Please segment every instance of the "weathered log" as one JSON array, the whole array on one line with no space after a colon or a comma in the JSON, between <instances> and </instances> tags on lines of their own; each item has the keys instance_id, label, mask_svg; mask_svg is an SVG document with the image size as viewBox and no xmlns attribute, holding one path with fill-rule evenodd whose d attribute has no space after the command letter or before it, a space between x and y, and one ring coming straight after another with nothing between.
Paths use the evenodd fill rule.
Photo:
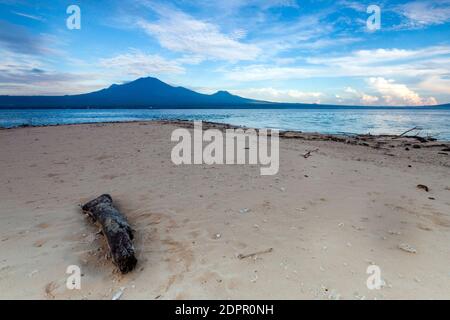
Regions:
<instances>
[{"instance_id":1,"label":"weathered log","mask_svg":"<svg viewBox=\"0 0 450 320\"><path fill-rule=\"evenodd\" d=\"M135 255L134 247L132 242L133 238L133 231L127 220L113 205L112 197L106 193L97 198L88 202L82 206L82 210L86 213L96 222L101 226L103 233L107 240L108 245L113 261L118 267L122 273L126 273L132 271L137 262Z\"/></svg>"}]
</instances>

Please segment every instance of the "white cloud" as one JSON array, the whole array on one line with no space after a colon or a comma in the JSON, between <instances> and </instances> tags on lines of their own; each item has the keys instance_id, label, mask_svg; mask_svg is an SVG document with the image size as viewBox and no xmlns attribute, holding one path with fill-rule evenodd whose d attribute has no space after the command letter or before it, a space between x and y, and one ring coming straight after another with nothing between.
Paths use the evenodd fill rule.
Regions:
<instances>
[{"instance_id":1,"label":"white cloud","mask_svg":"<svg viewBox=\"0 0 450 320\"><path fill-rule=\"evenodd\" d=\"M318 77L334 78L339 77L386 77L413 78L435 76L443 76L447 74L450 69L450 46L434 46L416 50L390 49L359 50L350 54L332 57L328 56L306 58L306 64L291 66L277 66L266 64L256 64L243 67L238 67L228 70L222 70L228 79L236 81L280 80L299 79Z\"/></svg>"},{"instance_id":2,"label":"white cloud","mask_svg":"<svg viewBox=\"0 0 450 320\"><path fill-rule=\"evenodd\" d=\"M367 7L367 5L365 5L359 2L355 1L342 0L337 2L340 7L344 7L352 9L359 12L363 12L366 13Z\"/></svg>"},{"instance_id":3,"label":"white cloud","mask_svg":"<svg viewBox=\"0 0 450 320\"><path fill-rule=\"evenodd\" d=\"M207 8L210 10L214 10L220 13L231 14L236 15L236 12L244 8L249 8L247 7L256 8L259 10L267 10L272 8L283 7L299 8L296 0L230 0L222 1L200 0L195 0L190 3L192 5L196 5L201 8Z\"/></svg>"},{"instance_id":4,"label":"white cloud","mask_svg":"<svg viewBox=\"0 0 450 320\"><path fill-rule=\"evenodd\" d=\"M100 60L100 66L105 68L114 70L120 73L120 75L127 75L137 77L166 73L177 74L184 72L184 68L179 65L177 61L170 61L158 55L154 55L146 54L138 50L132 50L130 53L120 54L114 57Z\"/></svg>"},{"instance_id":5,"label":"white cloud","mask_svg":"<svg viewBox=\"0 0 450 320\"><path fill-rule=\"evenodd\" d=\"M350 87L346 87L344 91L347 93L356 94L354 95L358 94L358 91Z\"/></svg>"},{"instance_id":6,"label":"white cloud","mask_svg":"<svg viewBox=\"0 0 450 320\"><path fill-rule=\"evenodd\" d=\"M220 8L235 12L239 9L243 7L257 7L263 10L266 10L271 8L282 7L289 7L298 8L298 5L295 0L228 0L226 1L218 1L219 3L217 4Z\"/></svg>"},{"instance_id":7,"label":"white cloud","mask_svg":"<svg viewBox=\"0 0 450 320\"><path fill-rule=\"evenodd\" d=\"M345 104L369 105L396 106L413 106L436 105L438 101L433 97L422 97L416 92L409 88L404 84L397 83L393 80L380 77L371 77L366 79L366 83L369 85L370 94L351 87L346 87L342 93L343 94L335 95L339 102Z\"/></svg>"},{"instance_id":8,"label":"white cloud","mask_svg":"<svg viewBox=\"0 0 450 320\"><path fill-rule=\"evenodd\" d=\"M159 6L153 6L152 9L157 12L160 18L158 21L154 22L143 20L138 21L137 25L159 41L160 45L165 48L174 51L203 57L207 59L214 59L231 61L250 60L255 59L261 52L257 46L250 44L246 44L238 41L235 36L222 33L217 26L211 23L195 19L195 18L180 11Z\"/></svg>"},{"instance_id":9,"label":"white cloud","mask_svg":"<svg viewBox=\"0 0 450 320\"><path fill-rule=\"evenodd\" d=\"M323 21L329 13L328 9L321 12L312 14L303 14L295 21L291 21L287 22L279 21L275 23L270 23L254 32L255 41L259 47L264 49L263 55L268 58L276 56L281 52L297 49L308 50L347 44L353 42L359 41L359 39L347 37L340 37L334 34L334 27L333 23ZM329 38L332 33L333 37Z\"/></svg>"},{"instance_id":10,"label":"white cloud","mask_svg":"<svg viewBox=\"0 0 450 320\"><path fill-rule=\"evenodd\" d=\"M363 92L361 92L351 87L346 87L344 91L345 93L346 94L342 96L348 101L352 101L350 102L354 104L356 101L356 104L367 105L374 105L378 103L380 99L376 96L370 95ZM337 98L341 98L341 96L337 96Z\"/></svg>"},{"instance_id":11,"label":"white cloud","mask_svg":"<svg viewBox=\"0 0 450 320\"><path fill-rule=\"evenodd\" d=\"M19 95L56 95L84 93L100 89L109 86L114 82L129 76L133 79L138 76L160 73L179 73L184 71L176 62L168 61L157 56L147 55L136 51L111 58L98 60L90 63L85 61L72 58L66 61L76 67L77 71L60 70L47 58L14 52L6 49L0 49L0 90L0 94Z\"/></svg>"},{"instance_id":12,"label":"white cloud","mask_svg":"<svg viewBox=\"0 0 450 320\"><path fill-rule=\"evenodd\" d=\"M361 98L361 103L364 105L371 105L377 103L379 100L379 98L375 96L372 96L367 94L363 94Z\"/></svg>"},{"instance_id":13,"label":"white cloud","mask_svg":"<svg viewBox=\"0 0 450 320\"><path fill-rule=\"evenodd\" d=\"M450 94L450 79L448 78L443 78L439 76L432 76L425 79L417 85L420 87L420 88L431 92L438 93Z\"/></svg>"},{"instance_id":14,"label":"white cloud","mask_svg":"<svg viewBox=\"0 0 450 320\"><path fill-rule=\"evenodd\" d=\"M22 54L3 49L0 52L2 59L0 62L0 95L57 95L88 92L105 86L107 82L100 74L88 73L70 73L56 70L47 63L42 58L26 54Z\"/></svg>"},{"instance_id":15,"label":"white cloud","mask_svg":"<svg viewBox=\"0 0 450 320\"><path fill-rule=\"evenodd\" d=\"M40 80L36 80L31 83L17 82L9 82L5 83L0 81L0 95L22 95L26 96L31 95L55 95L78 94L86 93L102 89L110 85L110 84L97 79L102 75L96 74L82 74L78 75L72 74L73 75L66 74L65 76L60 74L52 74L54 75L46 75L46 77ZM55 79L50 78L53 76Z\"/></svg>"},{"instance_id":16,"label":"white cloud","mask_svg":"<svg viewBox=\"0 0 450 320\"><path fill-rule=\"evenodd\" d=\"M317 69L308 70L307 68L295 67L274 67L270 65L249 65L251 66L239 67L235 68L229 71L225 70L218 70L220 71L224 71L227 78L234 81L249 81L272 80L290 79L309 78L319 73Z\"/></svg>"},{"instance_id":17,"label":"white cloud","mask_svg":"<svg viewBox=\"0 0 450 320\"><path fill-rule=\"evenodd\" d=\"M372 88L380 93L384 100L387 105L413 105L417 106L422 105L435 105L438 103L434 97L422 98L419 94L412 90L407 87L406 85L397 83L393 80L386 79L382 77L372 77L368 79L368 83Z\"/></svg>"},{"instance_id":18,"label":"white cloud","mask_svg":"<svg viewBox=\"0 0 450 320\"><path fill-rule=\"evenodd\" d=\"M14 14L20 16L34 20L42 22L43 22L46 20L42 17L25 13L14 11L13 12Z\"/></svg>"},{"instance_id":19,"label":"white cloud","mask_svg":"<svg viewBox=\"0 0 450 320\"><path fill-rule=\"evenodd\" d=\"M270 87L265 88L253 88L243 89L229 90L231 93L245 97L258 100L262 100L274 102L287 102L310 103L320 103L320 99L324 94L320 92L306 92L298 90L290 89L292 90L281 90Z\"/></svg>"},{"instance_id":20,"label":"white cloud","mask_svg":"<svg viewBox=\"0 0 450 320\"><path fill-rule=\"evenodd\" d=\"M361 38L350 37L346 37L338 38L334 37L332 38L323 38L305 42L299 43L293 47L297 49L320 49L327 48L335 46L341 46L346 45L364 40Z\"/></svg>"},{"instance_id":21,"label":"white cloud","mask_svg":"<svg viewBox=\"0 0 450 320\"><path fill-rule=\"evenodd\" d=\"M416 50L395 49L397 48L387 49L382 48L370 50L358 50L349 55L334 57L320 57L307 59L308 63L317 64L337 65L341 66L357 64L360 65L381 64L387 62L407 60L428 58L443 55L450 55L450 46L434 46Z\"/></svg>"},{"instance_id":22,"label":"white cloud","mask_svg":"<svg viewBox=\"0 0 450 320\"><path fill-rule=\"evenodd\" d=\"M399 12L400 14L404 16L407 20L406 24L401 27L411 27L416 28L425 27L425 26L442 24L450 21L450 1L446 0L441 0L439 1L417 1L411 2L397 6L395 11Z\"/></svg>"}]
</instances>

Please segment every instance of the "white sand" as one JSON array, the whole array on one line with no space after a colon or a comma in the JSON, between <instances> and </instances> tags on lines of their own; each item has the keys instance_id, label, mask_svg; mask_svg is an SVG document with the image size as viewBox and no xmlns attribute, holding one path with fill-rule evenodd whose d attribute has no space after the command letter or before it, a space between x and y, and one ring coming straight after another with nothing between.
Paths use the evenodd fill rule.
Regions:
<instances>
[{"instance_id":1,"label":"white sand","mask_svg":"<svg viewBox=\"0 0 450 320\"><path fill-rule=\"evenodd\" d=\"M176 166L172 164L170 134L176 125L153 122L28 128L0 130L0 298L25 299L110 299L122 287L126 287L121 299L253 299L321 299L336 298L347 299L450 298L450 157L433 148L412 149L406 152L403 148L380 149L329 141L307 141L300 139L280 139L280 170L277 176L260 176L258 166L208 165ZM136 230L135 244L139 261L136 270L126 275L120 275L106 255L104 237L96 234L97 229L80 211L78 205L104 193L110 193L118 206ZM80 265L83 274L81 290L68 290L65 285L67 265ZM378 265L386 284L381 290L368 290L366 268L372 263ZM241 260L236 256L269 249L274 251ZM418 253L409 253L398 248L401 243L415 248ZM316 147L320 149L306 160L301 154ZM428 185L429 193L417 188L417 184ZM242 208L250 208L249 212L241 213Z\"/></svg>"}]
</instances>

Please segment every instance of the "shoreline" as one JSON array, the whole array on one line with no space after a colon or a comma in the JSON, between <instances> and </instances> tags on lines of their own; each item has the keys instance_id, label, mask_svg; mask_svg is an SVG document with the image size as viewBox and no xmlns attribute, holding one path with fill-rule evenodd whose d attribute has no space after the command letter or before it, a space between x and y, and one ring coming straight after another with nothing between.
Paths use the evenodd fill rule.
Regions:
<instances>
[{"instance_id":1,"label":"shoreline","mask_svg":"<svg viewBox=\"0 0 450 320\"><path fill-rule=\"evenodd\" d=\"M0 299L109 299L124 288L123 299L448 299L450 283L448 269L450 234L450 184L450 159L439 141L419 142L417 138L384 136L341 136L287 131L280 134L280 170L276 176L261 176L257 165L174 165L170 160L172 130L182 127L192 128L192 121L138 121L128 122L42 126L0 130L1 153L0 158L0 249L3 255L0 261ZM106 243L95 226L82 215L78 206L103 193L110 193L115 203L135 230L138 265L134 271L125 275L119 274L106 254ZM66 290L66 270L68 265L80 265L83 274L81 290ZM380 291L366 288L367 267L374 264L379 266L384 284ZM215 128L223 130L234 126L203 122L203 129ZM307 159L303 154L316 149ZM420 189L417 185L425 185L429 190ZM416 253L404 250L413 247Z\"/></svg>"},{"instance_id":2,"label":"shoreline","mask_svg":"<svg viewBox=\"0 0 450 320\"><path fill-rule=\"evenodd\" d=\"M280 137L285 138L297 138L306 140L308 136L314 139L332 139L332 137L343 138L350 138L354 137L367 138L406 138L419 141L420 142L434 142L449 143L450 147L450 140L442 140L431 137L423 137L419 135L407 135L383 134L359 133L344 132L332 133L296 130L285 130L277 129L280 133ZM0 130L8 130L30 128L63 127L61 126L93 125L124 124L157 123L179 125L188 128L192 127L192 125L185 125L190 123L191 124L197 120L174 119L167 120L163 119L159 119L157 120L142 120L120 121L107 121L75 123L59 124L30 125L26 124L10 127L0 127ZM218 129L238 128L247 129L256 129L254 130L266 129L271 130L271 128L255 127L249 127L241 125L236 125L228 123L209 121L200 121L209 128L214 127Z\"/></svg>"}]
</instances>

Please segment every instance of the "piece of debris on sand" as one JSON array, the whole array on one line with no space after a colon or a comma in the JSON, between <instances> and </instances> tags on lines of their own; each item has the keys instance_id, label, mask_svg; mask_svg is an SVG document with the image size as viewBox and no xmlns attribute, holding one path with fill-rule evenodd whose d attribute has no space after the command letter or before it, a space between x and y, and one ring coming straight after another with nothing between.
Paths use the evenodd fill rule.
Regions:
<instances>
[{"instance_id":1,"label":"piece of debris on sand","mask_svg":"<svg viewBox=\"0 0 450 320\"><path fill-rule=\"evenodd\" d=\"M303 155L304 158L306 159L310 157L312 152L316 152L320 149L316 148L318 149L310 150L306 150L308 151L304 154Z\"/></svg>"},{"instance_id":2,"label":"piece of debris on sand","mask_svg":"<svg viewBox=\"0 0 450 320\"><path fill-rule=\"evenodd\" d=\"M417 254L417 250L413 247L405 243L403 243L398 245L398 248L406 252L415 254L416 252Z\"/></svg>"},{"instance_id":3,"label":"piece of debris on sand","mask_svg":"<svg viewBox=\"0 0 450 320\"><path fill-rule=\"evenodd\" d=\"M429 192L429 190L428 186L422 184L418 184L417 187L419 189L421 189L427 192Z\"/></svg>"},{"instance_id":4,"label":"piece of debris on sand","mask_svg":"<svg viewBox=\"0 0 450 320\"><path fill-rule=\"evenodd\" d=\"M125 289L125 287L121 287L119 291L118 291L113 295L112 300L119 300L123 294Z\"/></svg>"},{"instance_id":5,"label":"piece of debris on sand","mask_svg":"<svg viewBox=\"0 0 450 320\"><path fill-rule=\"evenodd\" d=\"M248 254L240 254L237 256L239 260L240 259L244 259L249 257L253 257L259 255L272 252L273 250L273 248L269 248L269 249L252 253Z\"/></svg>"}]
</instances>

